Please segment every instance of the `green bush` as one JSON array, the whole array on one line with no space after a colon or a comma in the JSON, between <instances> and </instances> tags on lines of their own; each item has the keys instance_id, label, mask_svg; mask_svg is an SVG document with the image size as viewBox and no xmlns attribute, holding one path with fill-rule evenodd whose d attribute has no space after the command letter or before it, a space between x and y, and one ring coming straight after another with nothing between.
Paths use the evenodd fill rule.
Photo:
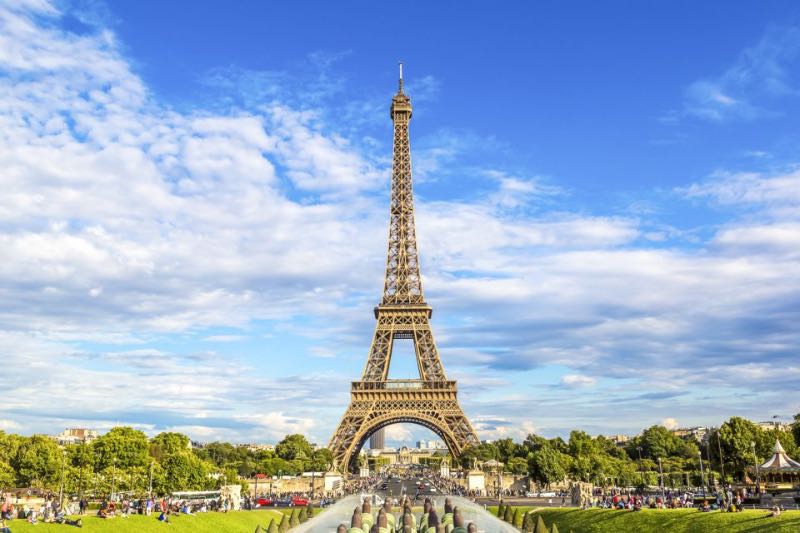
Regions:
<instances>
[{"instance_id":1,"label":"green bush","mask_svg":"<svg viewBox=\"0 0 800 533\"><path fill-rule=\"evenodd\" d=\"M549 533L548 529L545 524L545 523L541 516L537 516L536 526L534 532L535 533Z\"/></svg>"},{"instance_id":2,"label":"green bush","mask_svg":"<svg viewBox=\"0 0 800 533\"><path fill-rule=\"evenodd\" d=\"M510 506L506 506L505 509L504 513L503 520L508 523L511 523L513 519L513 513Z\"/></svg>"},{"instance_id":3,"label":"green bush","mask_svg":"<svg viewBox=\"0 0 800 533\"><path fill-rule=\"evenodd\" d=\"M523 519L522 530L528 533L532 533L534 529L534 523L533 516L532 512L526 512Z\"/></svg>"},{"instance_id":4,"label":"green bush","mask_svg":"<svg viewBox=\"0 0 800 533\"><path fill-rule=\"evenodd\" d=\"M523 513L521 513L519 508L515 508L513 515L512 524L517 528L521 528L522 524L523 517Z\"/></svg>"}]
</instances>

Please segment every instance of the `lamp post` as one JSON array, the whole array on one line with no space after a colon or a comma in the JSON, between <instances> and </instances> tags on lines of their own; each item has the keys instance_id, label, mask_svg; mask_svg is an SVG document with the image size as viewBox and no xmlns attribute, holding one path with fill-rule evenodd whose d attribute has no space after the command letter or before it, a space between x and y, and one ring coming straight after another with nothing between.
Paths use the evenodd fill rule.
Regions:
<instances>
[{"instance_id":1,"label":"lamp post","mask_svg":"<svg viewBox=\"0 0 800 533\"><path fill-rule=\"evenodd\" d=\"M114 457L112 461L112 478L111 493L110 497L113 502L115 498L115 489L116 461L116 457Z\"/></svg>"},{"instance_id":2,"label":"lamp post","mask_svg":"<svg viewBox=\"0 0 800 533\"><path fill-rule=\"evenodd\" d=\"M642 449L641 446L637 446L638 455L639 461L639 467L640 473L642 480L642 485L643 489L641 490L644 490L645 483L644 472L642 466L642 458L641 453Z\"/></svg>"},{"instance_id":3,"label":"lamp post","mask_svg":"<svg viewBox=\"0 0 800 533\"><path fill-rule=\"evenodd\" d=\"M150 469L149 474L149 485L148 494L150 499L152 499L153 485L153 474L154 460L151 459Z\"/></svg>"},{"instance_id":4,"label":"lamp post","mask_svg":"<svg viewBox=\"0 0 800 533\"><path fill-rule=\"evenodd\" d=\"M61 476L59 496L59 506L60 508L63 504L64 480L65 469L66 449L62 449Z\"/></svg>"},{"instance_id":5,"label":"lamp post","mask_svg":"<svg viewBox=\"0 0 800 533\"><path fill-rule=\"evenodd\" d=\"M760 489L760 474L758 460L756 455L756 451L755 442L751 440L751 447L754 459L754 463L756 474L756 486L755 484L756 493L760 495L761 490Z\"/></svg>"},{"instance_id":6,"label":"lamp post","mask_svg":"<svg viewBox=\"0 0 800 533\"><path fill-rule=\"evenodd\" d=\"M700 464L701 474L701 482L703 499L705 499L706 493L705 480L703 463L702 458L702 452L698 450L698 455Z\"/></svg>"},{"instance_id":7,"label":"lamp post","mask_svg":"<svg viewBox=\"0 0 800 533\"><path fill-rule=\"evenodd\" d=\"M662 505L665 505L665 498L664 481L663 476L662 461L661 457L658 457L658 461L660 478L661 491L662 499Z\"/></svg>"},{"instance_id":8,"label":"lamp post","mask_svg":"<svg viewBox=\"0 0 800 533\"><path fill-rule=\"evenodd\" d=\"M724 466L724 462L723 455L721 445L719 428L718 427L716 433L718 448L721 472L722 484L724 488L725 482Z\"/></svg>"}]
</instances>

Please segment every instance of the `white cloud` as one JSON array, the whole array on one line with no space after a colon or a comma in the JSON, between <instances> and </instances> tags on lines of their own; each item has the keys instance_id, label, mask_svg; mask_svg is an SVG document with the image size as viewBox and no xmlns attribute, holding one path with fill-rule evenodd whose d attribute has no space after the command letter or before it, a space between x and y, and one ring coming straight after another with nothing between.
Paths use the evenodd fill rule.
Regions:
<instances>
[{"instance_id":1,"label":"white cloud","mask_svg":"<svg viewBox=\"0 0 800 533\"><path fill-rule=\"evenodd\" d=\"M672 430L676 429L680 427L678 422L675 418L669 417L667 418L666 418L661 421L661 425L670 430Z\"/></svg>"},{"instance_id":2,"label":"white cloud","mask_svg":"<svg viewBox=\"0 0 800 533\"><path fill-rule=\"evenodd\" d=\"M775 98L798 94L800 88L796 74L800 49L800 28L791 26L770 28L758 43L745 49L731 66L718 76L695 81L686 90L683 113L716 122L739 119L749 120L776 116L780 114L768 107Z\"/></svg>"},{"instance_id":3,"label":"white cloud","mask_svg":"<svg viewBox=\"0 0 800 533\"><path fill-rule=\"evenodd\" d=\"M78 422L106 428L118 420L149 429L182 428L206 439L244 440L275 439L287 432L307 432L325 442L347 402L349 353L366 354L373 324L367 319L383 274L388 156L377 157L350 137L331 130L324 113L307 105L299 109L275 82L256 108L233 105L180 113L161 105L125 60L111 32L77 36L58 30L56 8L44 2L0 8L0 166L0 283L0 352L3 356L1 420L19 421L18 431L41 431ZM787 395L796 389L798 262L798 175L795 170L776 175L724 174L680 190L686 197L718 206L747 207L747 217L734 217L692 249L649 247L639 240L650 233L645 212L633 217L537 209L564 191L545 182L495 170L477 170L489 182L487 194L476 200L426 200L417 203L419 241L427 299L438 309L433 323L449 371L460 376L462 399L483 438L522 437L540 427L618 422L597 416L597 406L573 387L624 379L629 386L611 398L659 390L669 381L755 392L762 387ZM240 327L262 339L254 323L281 323L281 332L310 340L311 346L275 347L255 362L238 353L217 354L240 336L209 333L206 328ZM554 364L569 368L562 381L571 396L530 386L537 367ZM448 137L422 160L430 174L451 163L463 139ZM162 348L177 336L214 344L205 351ZM656 404L648 417L674 415L690 421L677 399L662 413ZM271 375L272 366L290 360L302 375ZM312 370L327 358L343 366L333 374ZM716 105L735 106L740 97L721 92ZM642 413L627 413L625 423L636 424ZM747 405L769 405L769 397Z\"/></svg>"},{"instance_id":4,"label":"white cloud","mask_svg":"<svg viewBox=\"0 0 800 533\"><path fill-rule=\"evenodd\" d=\"M591 386L596 383L596 379L592 377L584 375L578 374L567 374L562 376L560 380L562 385L569 387L582 387Z\"/></svg>"},{"instance_id":5,"label":"white cloud","mask_svg":"<svg viewBox=\"0 0 800 533\"><path fill-rule=\"evenodd\" d=\"M387 441L411 443L414 438L413 432L411 430L406 424L394 424L385 427L385 438Z\"/></svg>"}]
</instances>

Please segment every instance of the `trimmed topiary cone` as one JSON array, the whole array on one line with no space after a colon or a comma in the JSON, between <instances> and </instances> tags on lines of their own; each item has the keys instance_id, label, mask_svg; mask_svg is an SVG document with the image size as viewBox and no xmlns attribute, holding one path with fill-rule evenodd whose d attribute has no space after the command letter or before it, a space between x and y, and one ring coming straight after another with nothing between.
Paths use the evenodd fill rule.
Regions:
<instances>
[{"instance_id":1,"label":"trimmed topiary cone","mask_svg":"<svg viewBox=\"0 0 800 533\"><path fill-rule=\"evenodd\" d=\"M512 524L517 528L521 528L523 519L523 513L521 513L519 508L515 508L513 515Z\"/></svg>"},{"instance_id":2,"label":"trimmed topiary cone","mask_svg":"<svg viewBox=\"0 0 800 533\"><path fill-rule=\"evenodd\" d=\"M306 507L302 507L299 512L298 515L298 519L300 523L305 523L308 519Z\"/></svg>"},{"instance_id":3,"label":"trimmed topiary cone","mask_svg":"<svg viewBox=\"0 0 800 533\"><path fill-rule=\"evenodd\" d=\"M545 523L541 516L537 516L536 526L534 530L534 533L549 533L549 531L545 524Z\"/></svg>"},{"instance_id":4,"label":"trimmed topiary cone","mask_svg":"<svg viewBox=\"0 0 800 533\"><path fill-rule=\"evenodd\" d=\"M559 533L557 526L554 522L551 527L551 529L550 533Z\"/></svg>"},{"instance_id":5,"label":"trimmed topiary cone","mask_svg":"<svg viewBox=\"0 0 800 533\"><path fill-rule=\"evenodd\" d=\"M497 517L502 519L504 516L504 506L501 502L498 506L497 515Z\"/></svg>"},{"instance_id":6,"label":"trimmed topiary cone","mask_svg":"<svg viewBox=\"0 0 800 533\"><path fill-rule=\"evenodd\" d=\"M273 519L274 520L271 520L267 530L268 532L269 533L280 533L279 530L277 521Z\"/></svg>"},{"instance_id":7,"label":"trimmed topiary cone","mask_svg":"<svg viewBox=\"0 0 800 533\"><path fill-rule=\"evenodd\" d=\"M511 523L513 519L513 513L510 506L506 506L505 509L504 513L503 520L508 523Z\"/></svg>"},{"instance_id":8,"label":"trimmed topiary cone","mask_svg":"<svg viewBox=\"0 0 800 533\"><path fill-rule=\"evenodd\" d=\"M284 533L288 531L290 526L289 525L290 520L288 514L283 514L283 516L279 524L279 533Z\"/></svg>"},{"instance_id":9,"label":"trimmed topiary cone","mask_svg":"<svg viewBox=\"0 0 800 533\"><path fill-rule=\"evenodd\" d=\"M533 533L534 529L534 523L533 516L532 512L526 512L523 519L522 530L528 533Z\"/></svg>"}]
</instances>

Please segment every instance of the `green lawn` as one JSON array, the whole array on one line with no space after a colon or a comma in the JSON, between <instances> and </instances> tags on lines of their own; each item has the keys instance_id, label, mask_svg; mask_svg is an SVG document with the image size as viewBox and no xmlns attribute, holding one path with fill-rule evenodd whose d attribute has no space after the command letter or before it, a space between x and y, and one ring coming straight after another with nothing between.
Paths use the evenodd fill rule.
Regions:
<instances>
[{"instance_id":1,"label":"green lawn","mask_svg":"<svg viewBox=\"0 0 800 533\"><path fill-rule=\"evenodd\" d=\"M669 533L744 532L795 533L800 532L800 511L788 511L776 518L769 517L768 510L751 510L735 513L708 512L704 513L694 509L657 510L653 509L645 509L639 512L598 509L591 509L583 511L573 508L539 508L536 514L541 515L549 528L555 522L560 533L598 533L615 532L638 533ZM520 507L521 510L530 510L530 507ZM496 507L488 508L496 514Z\"/></svg>"},{"instance_id":2,"label":"green lawn","mask_svg":"<svg viewBox=\"0 0 800 533\"><path fill-rule=\"evenodd\" d=\"M92 515L83 516L83 529L57 524L43 524L32 525L22 520L14 520L7 523L13 533L25 533L29 532L44 533L50 532L66 533L73 532L145 533L159 531L174 533L228 533L253 533L258 524L264 529L273 518L280 520L283 513L279 510L256 510L224 513L211 512L194 515L170 515L170 525L159 522L155 513L150 517L136 515L125 518L117 517L109 519L102 519Z\"/></svg>"}]
</instances>

